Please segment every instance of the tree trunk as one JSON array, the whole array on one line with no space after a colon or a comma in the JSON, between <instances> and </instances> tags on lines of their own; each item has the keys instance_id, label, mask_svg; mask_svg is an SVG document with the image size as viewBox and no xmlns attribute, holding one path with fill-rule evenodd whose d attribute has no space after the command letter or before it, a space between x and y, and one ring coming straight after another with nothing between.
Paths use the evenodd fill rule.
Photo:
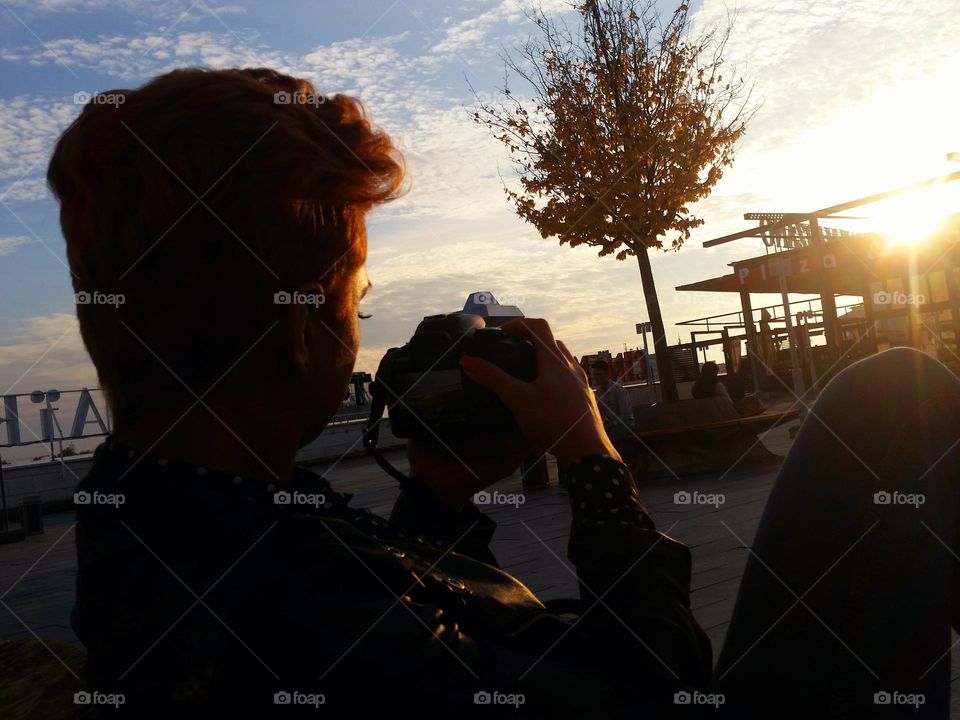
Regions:
<instances>
[{"instance_id":1,"label":"tree trunk","mask_svg":"<svg viewBox=\"0 0 960 720\"><path fill-rule=\"evenodd\" d=\"M666 403L677 402L679 397L673 374L671 360L651 266L648 249L645 245L637 249L636 255L638 262L648 315L651 323L661 392L662 401Z\"/></svg>"}]
</instances>

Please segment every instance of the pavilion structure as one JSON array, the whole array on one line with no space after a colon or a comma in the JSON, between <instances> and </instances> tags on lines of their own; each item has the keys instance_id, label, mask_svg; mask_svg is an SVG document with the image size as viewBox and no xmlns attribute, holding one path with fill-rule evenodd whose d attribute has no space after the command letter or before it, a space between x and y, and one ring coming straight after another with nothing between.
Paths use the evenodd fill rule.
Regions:
<instances>
[{"instance_id":1,"label":"pavilion structure","mask_svg":"<svg viewBox=\"0 0 960 720\"><path fill-rule=\"evenodd\" d=\"M701 348L722 343L728 376L737 371L745 356L755 390L763 390L772 374L790 379L797 395L817 387L850 362L889 347L910 346L927 351L960 374L960 213L946 218L937 231L913 245L892 245L879 233L857 234L825 226L831 220L850 219L841 213L902 194L960 178L959 172L808 213L747 213L743 218L757 222L755 227L703 243L708 248L745 238L762 238L765 254L730 263L733 272L677 287L679 291L738 293L741 311L677 323L691 329L691 346ZM755 308L753 294L779 294L780 303ZM742 342L746 342L746 356L740 351ZM791 300L792 294L808 297Z\"/></svg>"}]
</instances>

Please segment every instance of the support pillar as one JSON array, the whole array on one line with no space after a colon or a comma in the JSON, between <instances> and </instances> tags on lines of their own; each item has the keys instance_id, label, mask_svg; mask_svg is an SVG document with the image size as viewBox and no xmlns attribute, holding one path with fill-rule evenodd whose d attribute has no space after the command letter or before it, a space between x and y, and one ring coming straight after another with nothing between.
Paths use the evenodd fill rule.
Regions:
<instances>
[{"instance_id":1,"label":"support pillar","mask_svg":"<svg viewBox=\"0 0 960 720\"><path fill-rule=\"evenodd\" d=\"M762 354L758 337L752 314L752 304L749 291L742 288L739 293L742 307L744 325L746 333L748 353L751 359L750 364L754 392L758 397L761 391L760 376L760 368L757 360Z\"/></svg>"},{"instance_id":2,"label":"support pillar","mask_svg":"<svg viewBox=\"0 0 960 720\"><path fill-rule=\"evenodd\" d=\"M832 274L827 266L831 263L824 257L822 234L816 217L810 216L809 221L812 243L816 250L817 272L820 279L820 296L826 345L830 348L830 354L832 358L839 357L840 349L840 343L837 331L837 313Z\"/></svg>"}]
</instances>

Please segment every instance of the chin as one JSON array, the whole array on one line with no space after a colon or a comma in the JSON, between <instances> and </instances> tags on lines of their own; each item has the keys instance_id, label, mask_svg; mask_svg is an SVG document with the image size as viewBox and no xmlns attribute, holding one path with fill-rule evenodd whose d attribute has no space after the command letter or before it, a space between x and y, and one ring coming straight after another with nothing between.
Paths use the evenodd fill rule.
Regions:
<instances>
[{"instance_id":1,"label":"chin","mask_svg":"<svg viewBox=\"0 0 960 720\"><path fill-rule=\"evenodd\" d=\"M322 419L312 419L308 427L304 429L301 435L298 448L302 448L312 442L318 437L328 424L332 414Z\"/></svg>"},{"instance_id":2,"label":"chin","mask_svg":"<svg viewBox=\"0 0 960 720\"><path fill-rule=\"evenodd\" d=\"M303 447L316 439L329 423L340 406L343 398L349 386L354 365L353 357L349 357L349 362L345 361L332 367L318 368L311 385L301 391L301 396L315 399L310 406L302 409L305 415L304 426L301 435L299 447Z\"/></svg>"},{"instance_id":3,"label":"chin","mask_svg":"<svg viewBox=\"0 0 960 720\"><path fill-rule=\"evenodd\" d=\"M298 446L298 450L302 449L308 445L320 435L320 431L315 432L308 432L301 436Z\"/></svg>"},{"instance_id":4,"label":"chin","mask_svg":"<svg viewBox=\"0 0 960 720\"><path fill-rule=\"evenodd\" d=\"M318 399L317 403L309 408L305 409L304 425L301 431L299 447L301 448L315 440L327 426L340 406L340 400L343 396L343 389L337 394L326 394ZM347 386L344 382L344 391Z\"/></svg>"}]
</instances>

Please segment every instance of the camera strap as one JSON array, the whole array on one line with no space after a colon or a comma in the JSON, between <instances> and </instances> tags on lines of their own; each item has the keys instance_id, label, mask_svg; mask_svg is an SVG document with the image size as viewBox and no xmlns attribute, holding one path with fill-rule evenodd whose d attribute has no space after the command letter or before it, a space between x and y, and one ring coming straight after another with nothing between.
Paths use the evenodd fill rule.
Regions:
<instances>
[{"instance_id":1,"label":"camera strap","mask_svg":"<svg viewBox=\"0 0 960 720\"><path fill-rule=\"evenodd\" d=\"M414 481L394 467L382 454L377 447L380 427L386 407L386 391L380 379L380 369L379 367L375 377L369 388L371 399L371 406L366 427L363 432L362 441L367 452L373 456L379 466L388 474L399 481L402 488L406 488ZM381 368L383 363L394 349L390 349L381 361Z\"/></svg>"}]
</instances>

